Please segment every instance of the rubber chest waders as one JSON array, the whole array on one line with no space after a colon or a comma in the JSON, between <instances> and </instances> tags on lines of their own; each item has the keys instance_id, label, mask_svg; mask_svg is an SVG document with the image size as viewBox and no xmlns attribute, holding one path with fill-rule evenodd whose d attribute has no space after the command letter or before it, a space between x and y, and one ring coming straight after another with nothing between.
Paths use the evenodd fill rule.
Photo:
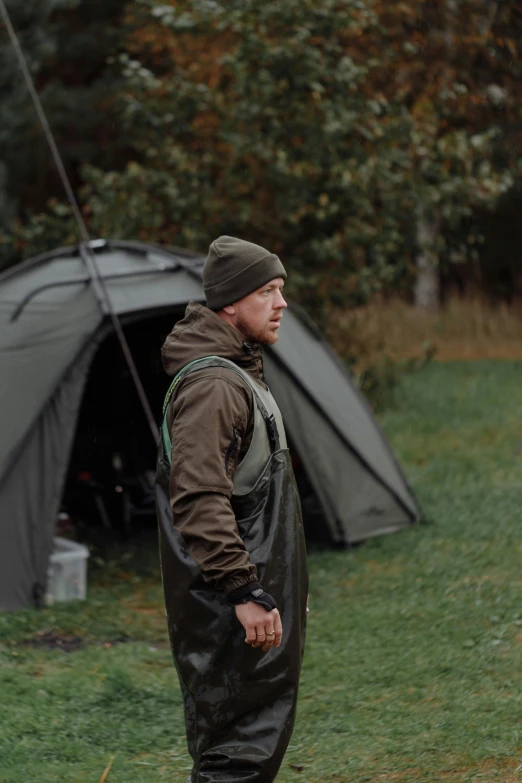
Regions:
<instances>
[{"instance_id":1,"label":"rubber chest waders","mask_svg":"<svg viewBox=\"0 0 522 783\"><path fill-rule=\"evenodd\" d=\"M231 502L240 535L258 571L259 582L277 601L283 625L282 645L265 653L244 643L245 633L223 593L204 582L198 567L189 554L182 537L173 526L169 497L171 442L165 419L159 453L156 490L162 572L170 640L183 695L188 745L194 764L190 780L194 783L271 783L275 778L292 733L305 635L306 601L308 582L300 504L280 412L271 394L234 363L219 357L207 357L186 366L174 379L165 402L164 414L179 383L190 373L206 367L224 367L240 375L252 389L254 400L254 428L251 445L244 459L236 468Z\"/></svg>"}]
</instances>

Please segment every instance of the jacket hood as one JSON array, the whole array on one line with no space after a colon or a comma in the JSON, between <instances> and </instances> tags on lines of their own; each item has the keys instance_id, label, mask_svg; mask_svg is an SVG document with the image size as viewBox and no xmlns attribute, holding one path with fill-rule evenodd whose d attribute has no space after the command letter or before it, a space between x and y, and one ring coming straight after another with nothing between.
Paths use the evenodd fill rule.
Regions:
<instances>
[{"instance_id":1,"label":"jacket hood","mask_svg":"<svg viewBox=\"0 0 522 783\"><path fill-rule=\"evenodd\" d=\"M261 346L246 343L239 332L206 306L191 301L186 308L185 317L176 323L162 346L161 352L163 367L168 375L174 376L188 363L207 356L213 355L229 359L258 379L263 380L263 370Z\"/></svg>"}]
</instances>

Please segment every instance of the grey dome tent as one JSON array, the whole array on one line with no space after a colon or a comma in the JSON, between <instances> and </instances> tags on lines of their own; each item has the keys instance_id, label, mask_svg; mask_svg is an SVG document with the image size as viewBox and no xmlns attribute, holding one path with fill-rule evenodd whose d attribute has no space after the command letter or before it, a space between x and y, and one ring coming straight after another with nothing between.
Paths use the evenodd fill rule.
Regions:
<instances>
[{"instance_id":1,"label":"grey dome tent","mask_svg":"<svg viewBox=\"0 0 522 783\"><path fill-rule=\"evenodd\" d=\"M101 313L78 246L60 249L26 261L0 274L0 609L12 610L37 604L44 592L50 551L82 399L95 357L111 330L110 320ZM291 442L306 472L320 506L330 543L344 545L400 529L419 519L421 513L394 456L370 410L342 366L314 328L294 311L287 311L279 342L265 352L267 381L281 407ZM156 316L170 317L171 324L180 317L188 300L205 302L201 279L204 258L188 251L163 249L135 242L95 240L90 244L107 287L113 307L125 328ZM159 384L159 400L165 393L169 380L165 375Z\"/></svg>"}]
</instances>

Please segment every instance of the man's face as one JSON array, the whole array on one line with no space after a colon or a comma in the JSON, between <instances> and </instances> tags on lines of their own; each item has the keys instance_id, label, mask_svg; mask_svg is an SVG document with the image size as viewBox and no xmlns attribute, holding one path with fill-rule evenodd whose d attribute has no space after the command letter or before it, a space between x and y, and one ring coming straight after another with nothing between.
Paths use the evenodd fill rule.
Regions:
<instances>
[{"instance_id":1,"label":"man's face","mask_svg":"<svg viewBox=\"0 0 522 783\"><path fill-rule=\"evenodd\" d=\"M274 344L278 339L278 332L283 311L288 306L282 294L284 283L283 278L276 278L234 304L236 320L235 325L247 342L266 344Z\"/></svg>"}]
</instances>

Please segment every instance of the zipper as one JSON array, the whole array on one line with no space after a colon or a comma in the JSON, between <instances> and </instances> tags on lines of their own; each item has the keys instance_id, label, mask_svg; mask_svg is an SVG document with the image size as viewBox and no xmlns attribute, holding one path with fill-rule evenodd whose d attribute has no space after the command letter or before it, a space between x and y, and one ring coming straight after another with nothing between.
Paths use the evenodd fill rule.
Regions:
<instances>
[{"instance_id":1,"label":"zipper","mask_svg":"<svg viewBox=\"0 0 522 783\"><path fill-rule=\"evenodd\" d=\"M237 449L239 441L239 436L237 431L234 427L232 439L226 452L225 459L225 472L228 477L229 465L230 458L234 455L234 451Z\"/></svg>"}]
</instances>

